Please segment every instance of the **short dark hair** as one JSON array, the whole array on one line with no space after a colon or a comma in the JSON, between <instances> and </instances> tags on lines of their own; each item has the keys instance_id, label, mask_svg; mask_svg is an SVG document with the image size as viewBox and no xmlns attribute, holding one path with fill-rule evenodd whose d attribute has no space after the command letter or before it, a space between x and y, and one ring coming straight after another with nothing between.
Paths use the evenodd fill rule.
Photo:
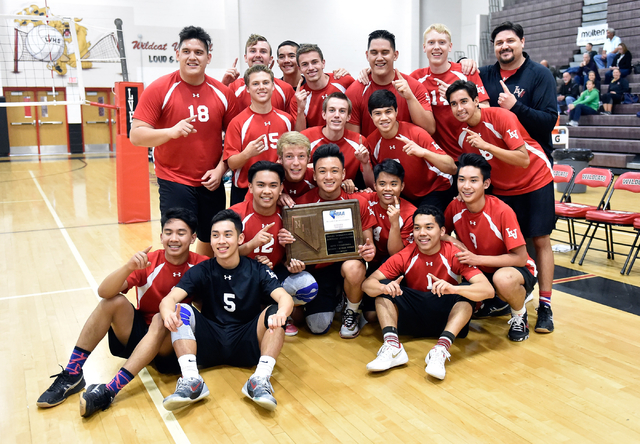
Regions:
<instances>
[{"instance_id":1,"label":"short dark hair","mask_svg":"<svg viewBox=\"0 0 640 444\"><path fill-rule=\"evenodd\" d=\"M432 205L421 205L415 211L413 216L414 224L418 215L431 215L434 217L437 224L441 229L445 224L445 220L442 211L438 208Z\"/></svg>"},{"instance_id":2,"label":"short dark hair","mask_svg":"<svg viewBox=\"0 0 640 444\"><path fill-rule=\"evenodd\" d=\"M447 101L450 101L450 96L455 92L461 90L466 90L472 100L474 100L478 97L478 93L476 85L472 81L457 80L450 85L445 93Z\"/></svg>"},{"instance_id":3,"label":"short dark hair","mask_svg":"<svg viewBox=\"0 0 640 444\"><path fill-rule=\"evenodd\" d=\"M335 157L339 159L344 169L344 155L340 150L339 146L333 143L328 143L320 146L315 150L312 157L314 170L318 161L323 158Z\"/></svg>"},{"instance_id":4,"label":"short dark hair","mask_svg":"<svg viewBox=\"0 0 640 444\"><path fill-rule=\"evenodd\" d=\"M397 111L398 108L397 103L397 99L395 95L389 90L384 89L373 92L368 101L368 110L370 115L374 109L393 107Z\"/></svg>"},{"instance_id":5,"label":"short dark hair","mask_svg":"<svg viewBox=\"0 0 640 444\"><path fill-rule=\"evenodd\" d=\"M510 21L503 22L494 29L491 34L491 42L495 42L495 37L501 32L506 30L513 31L518 37L521 41L524 37L524 31L523 27L519 24L515 24Z\"/></svg>"},{"instance_id":6,"label":"short dark hair","mask_svg":"<svg viewBox=\"0 0 640 444\"><path fill-rule=\"evenodd\" d=\"M334 98L344 100L347 102L348 106L348 114L351 114L352 110L352 103L345 93L344 93L340 91L337 91L330 94L324 99L322 107L323 112L325 112L326 114L327 104L329 100Z\"/></svg>"},{"instance_id":7,"label":"short dark hair","mask_svg":"<svg viewBox=\"0 0 640 444\"><path fill-rule=\"evenodd\" d=\"M265 65L253 65L252 67L246 70L243 77L245 82L245 84L248 88L249 85L250 75L257 72L264 72L270 75L272 82L274 81L274 75L272 70Z\"/></svg>"},{"instance_id":8,"label":"short dark hair","mask_svg":"<svg viewBox=\"0 0 640 444\"><path fill-rule=\"evenodd\" d=\"M481 155L476 153L464 153L459 156L457 163L458 167L458 175L461 168L469 166L478 168L481 172L483 180L490 179L491 173L491 166L487 160Z\"/></svg>"},{"instance_id":9,"label":"short dark hair","mask_svg":"<svg viewBox=\"0 0 640 444\"><path fill-rule=\"evenodd\" d=\"M593 44L590 42L589 42L584 46L589 45L593 47Z\"/></svg>"},{"instance_id":10,"label":"short dark hair","mask_svg":"<svg viewBox=\"0 0 640 444\"><path fill-rule=\"evenodd\" d=\"M183 221L191 230L192 234L197 232L198 224L198 220L196 214L192 210L185 208L177 207L173 207L168 209L161 217L161 224L162 230L168 222L173 219L178 219Z\"/></svg>"},{"instance_id":11,"label":"short dark hair","mask_svg":"<svg viewBox=\"0 0 640 444\"><path fill-rule=\"evenodd\" d=\"M311 52L317 52L322 62L323 61L324 61L323 53L322 52L318 45L314 44L305 44L303 43L298 49L296 53L296 60L299 65L299 59L300 55Z\"/></svg>"},{"instance_id":12,"label":"short dark hair","mask_svg":"<svg viewBox=\"0 0 640 444\"><path fill-rule=\"evenodd\" d=\"M213 216L210 226L210 231L214 224L223 221L231 221L234 225L238 235L242 233L243 229L243 226L241 218L234 210L229 209L225 209L220 211Z\"/></svg>"},{"instance_id":13,"label":"short dark hair","mask_svg":"<svg viewBox=\"0 0 640 444\"><path fill-rule=\"evenodd\" d=\"M376 165L373 170L374 176L374 181L377 181L379 174L383 172L397 177L403 182L404 181L405 171L403 167L400 162L394 159L387 158L380 163Z\"/></svg>"},{"instance_id":14,"label":"short dark hair","mask_svg":"<svg viewBox=\"0 0 640 444\"><path fill-rule=\"evenodd\" d=\"M269 171L277 173L279 177L281 184L285 177L285 172L282 164L280 164L264 160L260 160L252 165L251 166L248 171L248 181L251 183L256 174L261 171Z\"/></svg>"},{"instance_id":15,"label":"short dark hair","mask_svg":"<svg viewBox=\"0 0 640 444\"><path fill-rule=\"evenodd\" d=\"M178 48L181 48L182 44L184 40L197 39L201 41L205 47L207 54L209 53L209 48L211 44L211 37L203 28L199 27L191 26L187 26L182 29L179 34L179 43Z\"/></svg>"},{"instance_id":16,"label":"short dark hair","mask_svg":"<svg viewBox=\"0 0 640 444\"><path fill-rule=\"evenodd\" d=\"M279 53L279 49L284 46L292 46L296 48L296 52L300 45L293 41L289 40L285 40L279 45L276 52L277 54Z\"/></svg>"},{"instance_id":17,"label":"short dark hair","mask_svg":"<svg viewBox=\"0 0 640 444\"><path fill-rule=\"evenodd\" d=\"M394 52L396 48L395 41L395 35L389 31L383 30L375 30L369 34L368 39L367 49L369 48L372 40L377 39L383 39L388 40Z\"/></svg>"}]
</instances>

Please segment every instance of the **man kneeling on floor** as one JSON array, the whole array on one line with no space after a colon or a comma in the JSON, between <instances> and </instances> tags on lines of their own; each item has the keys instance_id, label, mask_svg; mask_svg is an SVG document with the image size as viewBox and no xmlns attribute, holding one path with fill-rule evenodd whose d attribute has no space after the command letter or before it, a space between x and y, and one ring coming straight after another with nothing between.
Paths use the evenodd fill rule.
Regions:
<instances>
[{"instance_id":1,"label":"man kneeling on floor","mask_svg":"<svg viewBox=\"0 0 640 444\"><path fill-rule=\"evenodd\" d=\"M418 207L413 216L413 230L414 242L390 258L363 283L363 292L375 298L376 312L381 326L384 341L375 359L366 366L369 371L383 371L408 362L408 356L398 338L399 334L421 337L439 337L438 341L425 358L427 374L440 379L445 377L445 360L450 357L449 348L456 337L467 337L474 302L493 297L494 291L486 277L476 267L461 264L456 255L460 250L451 243L440 239L445 233L444 216L438 208L429 205ZM457 285L461 275L470 285Z\"/></svg>"},{"instance_id":2,"label":"man kneeling on floor","mask_svg":"<svg viewBox=\"0 0 640 444\"><path fill-rule=\"evenodd\" d=\"M167 329L171 331L171 337L182 373L178 381L175 393L164 399L163 404L167 410L174 410L209 396L209 390L197 370L196 353L200 364L205 367L224 365L248 367L258 364L256 370L243 387L241 392L267 410L274 410L277 406L270 380L271 375L284 341L284 327L293 307L293 301L290 295L281 287L277 277L268 266L239 254L239 245L244 242L241 218L232 210L222 210L212 220L211 243L214 253L213 258L191 269L161 303L160 312ZM179 303L189 296L198 297L202 302L202 310L198 311L188 304ZM260 300L268 295L277 303L261 311Z\"/></svg>"}]
</instances>

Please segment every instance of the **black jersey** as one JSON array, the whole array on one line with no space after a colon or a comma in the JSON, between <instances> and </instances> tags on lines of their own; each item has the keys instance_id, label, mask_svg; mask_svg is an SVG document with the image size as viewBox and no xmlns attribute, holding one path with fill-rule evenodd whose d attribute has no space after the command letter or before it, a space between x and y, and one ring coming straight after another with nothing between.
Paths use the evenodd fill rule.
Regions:
<instances>
[{"instance_id":1,"label":"black jersey","mask_svg":"<svg viewBox=\"0 0 640 444\"><path fill-rule=\"evenodd\" d=\"M269 296L277 288L281 286L277 277L267 266L256 261L242 256L237 267L233 269L227 269L220 266L215 258L203 262L189 269L177 285L195 299L202 301L202 314L207 318L221 325L238 324L245 324L253 320L261 311L261 296Z\"/></svg>"}]
</instances>

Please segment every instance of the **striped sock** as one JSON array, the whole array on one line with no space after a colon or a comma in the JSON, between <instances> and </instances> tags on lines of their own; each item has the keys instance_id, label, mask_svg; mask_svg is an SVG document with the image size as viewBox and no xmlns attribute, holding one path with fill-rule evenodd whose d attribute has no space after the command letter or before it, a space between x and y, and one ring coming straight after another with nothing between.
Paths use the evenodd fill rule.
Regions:
<instances>
[{"instance_id":1,"label":"striped sock","mask_svg":"<svg viewBox=\"0 0 640 444\"><path fill-rule=\"evenodd\" d=\"M91 352L85 350L76 346L73 350L69 361L65 369L72 375L77 375L82 372L82 368L85 362L88 358Z\"/></svg>"},{"instance_id":2,"label":"striped sock","mask_svg":"<svg viewBox=\"0 0 640 444\"><path fill-rule=\"evenodd\" d=\"M448 331L443 331L436 345L436 346L440 346L444 347L448 352L450 350L449 349L455 339L455 335L452 333Z\"/></svg>"},{"instance_id":3,"label":"striped sock","mask_svg":"<svg viewBox=\"0 0 640 444\"><path fill-rule=\"evenodd\" d=\"M111 381L105 386L110 390L114 396L118 394L120 390L121 390L135 377L129 371L122 367Z\"/></svg>"},{"instance_id":4,"label":"striped sock","mask_svg":"<svg viewBox=\"0 0 640 444\"><path fill-rule=\"evenodd\" d=\"M383 341L396 348L400 348L400 344L397 329L394 327L386 327L382 329L383 337Z\"/></svg>"},{"instance_id":5,"label":"striped sock","mask_svg":"<svg viewBox=\"0 0 640 444\"><path fill-rule=\"evenodd\" d=\"M539 291L539 301L540 305L545 305L549 307L550 307L551 303L551 299L552 291Z\"/></svg>"}]
</instances>

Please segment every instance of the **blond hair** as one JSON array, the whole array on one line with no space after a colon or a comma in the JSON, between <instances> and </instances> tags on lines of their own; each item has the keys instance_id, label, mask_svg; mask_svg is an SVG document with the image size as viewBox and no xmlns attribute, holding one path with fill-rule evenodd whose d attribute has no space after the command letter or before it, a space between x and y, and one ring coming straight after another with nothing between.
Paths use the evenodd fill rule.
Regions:
<instances>
[{"instance_id":1,"label":"blond hair","mask_svg":"<svg viewBox=\"0 0 640 444\"><path fill-rule=\"evenodd\" d=\"M424 31L423 38L423 43L426 43L427 34L431 31L435 31L438 33L447 35L450 43L452 41L451 34L450 30L443 24L439 23L436 23L431 25Z\"/></svg>"},{"instance_id":2,"label":"blond hair","mask_svg":"<svg viewBox=\"0 0 640 444\"><path fill-rule=\"evenodd\" d=\"M277 154L279 158L282 158L284 148L291 146L298 146L306 148L308 157L310 157L311 148L309 139L305 136L299 132L295 131L285 132L278 140L277 143Z\"/></svg>"},{"instance_id":3,"label":"blond hair","mask_svg":"<svg viewBox=\"0 0 640 444\"><path fill-rule=\"evenodd\" d=\"M272 51L271 46L268 41L264 36L257 34L251 34L248 39L245 46L245 55L247 54L247 50L251 47L262 41L267 43L269 47L269 53L270 57L272 55Z\"/></svg>"}]
</instances>

